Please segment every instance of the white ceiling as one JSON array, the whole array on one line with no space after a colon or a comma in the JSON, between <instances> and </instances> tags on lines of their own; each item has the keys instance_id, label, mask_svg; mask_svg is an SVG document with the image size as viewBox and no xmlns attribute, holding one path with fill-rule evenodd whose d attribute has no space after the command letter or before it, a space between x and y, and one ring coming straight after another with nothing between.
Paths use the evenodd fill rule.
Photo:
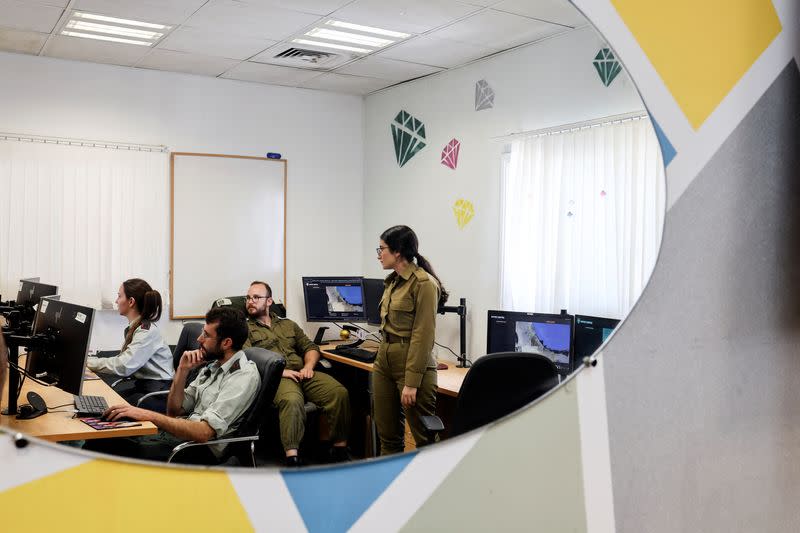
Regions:
<instances>
[{"instance_id":1,"label":"white ceiling","mask_svg":"<svg viewBox=\"0 0 800 533\"><path fill-rule=\"evenodd\" d=\"M363 95L405 81L456 67L483 57L588 24L582 15L565 0L0 0L0 50L52 57L211 76L269 84L299 87ZM300 64L301 69L284 66L273 56L291 47L314 48L289 42L316 24L330 18L413 34L410 38L363 57L355 57L345 53L336 60L322 65ZM103 15L171 25L174 29L152 48L63 36L58 33L71 12L76 9Z\"/></svg>"}]
</instances>

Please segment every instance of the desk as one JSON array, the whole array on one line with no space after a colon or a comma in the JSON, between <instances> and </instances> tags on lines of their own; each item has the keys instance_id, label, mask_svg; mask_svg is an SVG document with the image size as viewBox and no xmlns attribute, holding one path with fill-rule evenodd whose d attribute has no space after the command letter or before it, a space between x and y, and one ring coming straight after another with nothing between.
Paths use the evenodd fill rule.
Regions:
<instances>
[{"instance_id":1,"label":"desk","mask_svg":"<svg viewBox=\"0 0 800 533\"><path fill-rule=\"evenodd\" d=\"M454 363L447 362L448 368L445 370L437 370L438 394L457 398L468 368L457 368ZM371 372L373 371L373 364L352 359L345 356L339 355L330 351L338 345L336 344L329 344L320 347L322 356L329 360L339 362L357 368ZM377 344L371 341L368 341L362 345L366 349L377 349Z\"/></svg>"},{"instance_id":2,"label":"desk","mask_svg":"<svg viewBox=\"0 0 800 533\"><path fill-rule=\"evenodd\" d=\"M444 370L437 370L437 404L436 408L437 414L443 421L447 429L439 435L443 438L448 438L450 422L455 411L455 400L458 396L462 384L469 368L457 368L454 363L447 362L448 368ZM337 344L328 344L320 347L321 355L326 359L371 373L373 369L373 364L355 360L329 351L337 346ZM413 450L416 446L407 422L406 421L405 440L405 451ZM361 346L366 349L377 349L377 344L373 341L367 341ZM371 441L364 449L372 447Z\"/></svg>"},{"instance_id":3,"label":"desk","mask_svg":"<svg viewBox=\"0 0 800 533\"><path fill-rule=\"evenodd\" d=\"M19 404L27 403L25 399L28 391L33 391L42 396L48 406L70 405L56 409L57 412L51 412L30 420L19 420L12 416L0 415L0 427L16 432L19 432L53 442L75 440L84 440L117 437L125 437L154 434L158 431L156 426L150 422L141 422L141 426L108 430L95 430L79 420L72 418L73 412L59 412L63 409L72 409L73 395L53 386L49 387L38 384L27 378L23 385ZM84 380L82 393L86 395L103 396L110 405L127 403L108 385L100 379ZM7 394L8 383L5 384L0 401L4 406L7 402Z\"/></svg>"}]
</instances>

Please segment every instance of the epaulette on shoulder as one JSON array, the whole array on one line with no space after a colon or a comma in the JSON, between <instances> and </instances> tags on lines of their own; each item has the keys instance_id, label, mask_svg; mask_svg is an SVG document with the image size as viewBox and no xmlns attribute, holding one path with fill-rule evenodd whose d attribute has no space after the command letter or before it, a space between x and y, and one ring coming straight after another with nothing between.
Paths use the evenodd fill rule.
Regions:
<instances>
[{"instance_id":1,"label":"epaulette on shoulder","mask_svg":"<svg viewBox=\"0 0 800 533\"><path fill-rule=\"evenodd\" d=\"M238 360L232 365L231 366L229 370L229 373L233 373L239 370L240 370L241 366L240 364L240 360Z\"/></svg>"}]
</instances>

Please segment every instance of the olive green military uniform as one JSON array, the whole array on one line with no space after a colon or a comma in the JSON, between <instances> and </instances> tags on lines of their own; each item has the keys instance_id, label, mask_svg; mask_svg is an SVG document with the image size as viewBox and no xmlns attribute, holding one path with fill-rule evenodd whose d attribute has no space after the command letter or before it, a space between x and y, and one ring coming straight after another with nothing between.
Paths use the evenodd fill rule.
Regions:
<instances>
[{"instance_id":1,"label":"olive green military uniform","mask_svg":"<svg viewBox=\"0 0 800 533\"><path fill-rule=\"evenodd\" d=\"M385 287L380 306L381 326L383 337L374 365L373 380L374 402L374 416L380 441L382 455L403 452L404 446L405 420L407 419L417 447L429 444L429 439L421 422L420 416L435 414L437 383L436 362L432 354L435 330L435 320L440 293L440 288L436 280L423 269L412 263L400 274L392 273L385 280ZM417 387L416 404L408 408L402 408L401 395L404 386Z\"/></svg>"},{"instance_id":2,"label":"olive green military uniform","mask_svg":"<svg viewBox=\"0 0 800 533\"><path fill-rule=\"evenodd\" d=\"M304 407L306 398L318 406L327 417L331 430L332 442L347 441L350 419L350 405L348 391L334 378L324 373L314 372L313 378L297 382L289 378L282 378L276 393L274 403L278 408L281 439L284 450L298 449L304 433L306 417ZM244 347L255 346L278 352L286 358L286 369L298 371L304 367L304 355L309 351L319 349L295 322L270 313L271 327L248 317L249 337Z\"/></svg>"}]
</instances>

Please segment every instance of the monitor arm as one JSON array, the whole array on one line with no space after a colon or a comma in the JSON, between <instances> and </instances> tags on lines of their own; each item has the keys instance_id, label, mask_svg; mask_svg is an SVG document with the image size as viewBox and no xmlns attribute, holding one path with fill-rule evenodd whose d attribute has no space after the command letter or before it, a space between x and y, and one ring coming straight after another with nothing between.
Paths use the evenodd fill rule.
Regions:
<instances>
[{"instance_id":1,"label":"monitor arm","mask_svg":"<svg viewBox=\"0 0 800 533\"><path fill-rule=\"evenodd\" d=\"M439 314L451 313L455 313L459 315L460 343L460 354L457 358L458 362L457 368L466 368L468 365L468 361L466 353L466 315L467 311L466 304L466 298L460 298L458 306L439 306L438 311Z\"/></svg>"}]
</instances>

